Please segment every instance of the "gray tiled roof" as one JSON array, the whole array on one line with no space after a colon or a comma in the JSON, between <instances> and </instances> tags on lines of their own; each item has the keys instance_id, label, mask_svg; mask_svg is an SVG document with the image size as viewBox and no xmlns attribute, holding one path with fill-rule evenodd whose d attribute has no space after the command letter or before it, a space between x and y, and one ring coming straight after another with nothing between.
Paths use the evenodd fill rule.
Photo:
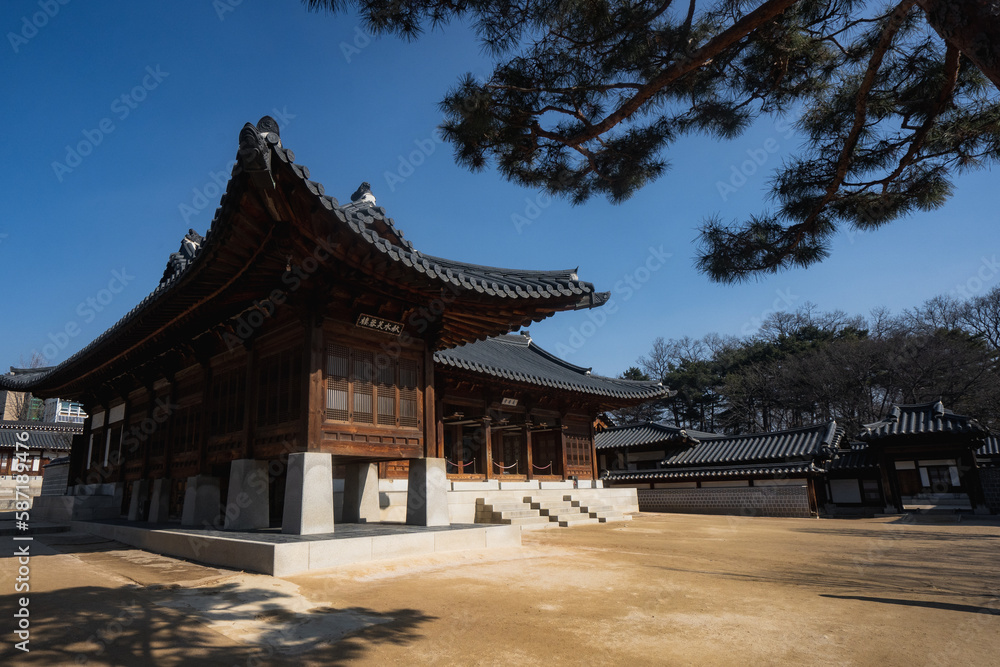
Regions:
<instances>
[{"instance_id":1,"label":"gray tiled roof","mask_svg":"<svg viewBox=\"0 0 1000 667\"><path fill-rule=\"evenodd\" d=\"M1000 440L996 435L991 435L986 438L983 445L975 452L976 457L981 458L1000 458Z\"/></svg>"},{"instance_id":2,"label":"gray tiled roof","mask_svg":"<svg viewBox=\"0 0 1000 667\"><path fill-rule=\"evenodd\" d=\"M294 163L294 153L281 145L274 119L263 117L256 127L248 123L241 132L238 159L209 231L203 238L191 231L185 238L196 243L182 243L181 250L172 254L158 286L119 321L82 349L55 367L17 375L0 375L0 389L30 391L56 385L78 375L81 367L91 365L91 359L110 345L120 346L123 337L131 342L147 340L150 333L202 296L190 294L195 276L210 264L210 258L225 241L225 234L233 225L233 213L245 193L245 182L272 181L278 171L299 181L315 200L316 208L313 218L325 225L369 248L375 258L382 254L391 260L388 264L399 268L403 283L438 294L485 295L487 300L526 301L526 309L537 308L537 313L528 319L541 319L553 311L589 308L602 305L609 300L609 292L596 292L591 283L579 280L575 269L536 271L489 267L438 258L418 252L388 216L384 208L361 200L341 206L336 199L327 195L322 184L310 180L308 167Z\"/></svg>"},{"instance_id":3,"label":"gray tiled roof","mask_svg":"<svg viewBox=\"0 0 1000 667\"><path fill-rule=\"evenodd\" d=\"M830 458L836 450L843 435L843 429L839 428L834 420L824 424L768 433L737 435L704 441L663 461L663 467L684 466L722 465L784 461L799 459Z\"/></svg>"},{"instance_id":4,"label":"gray tiled roof","mask_svg":"<svg viewBox=\"0 0 1000 667\"><path fill-rule=\"evenodd\" d=\"M846 471L850 470L877 469L879 466L877 456L865 443L851 443L849 450L838 451L836 457L826 466L829 471L841 470Z\"/></svg>"},{"instance_id":5,"label":"gray tiled roof","mask_svg":"<svg viewBox=\"0 0 1000 667\"><path fill-rule=\"evenodd\" d=\"M26 421L0 421L0 448L15 448L20 441L17 437L18 433L27 432L29 436L26 442L27 446L32 449L45 449L67 451L71 449L72 438L75 434L82 433L82 426L56 423Z\"/></svg>"},{"instance_id":6,"label":"gray tiled roof","mask_svg":"<svg viewBox=\"0 0 1000 667\"><path fill-rule=\"evenodd\" d=\"M789 477L821 473L824 469L809 461L807 462L754 464L735 466L718 466L690 468L607 472L601 478L607 481L655 481L662 480L681 481L714 478L742 478L762 475L780 477Z\"/></svg>"},{"instance_id":7,"label":"gray tiled roof","mask_svg":"<svg viewBox=\"0 0 1000 667\"><path fill-rule=\"evenodd\" d=\"M669 391L658 382L616 379L591 374L590 369L573 365L540 348L527 337L522 335L503 335L433 353L435 362L442 367L453 368L521 383L619 399L642 399L651 400L664 397Z\"/></svg>"},{"instance_id":8,"label":"gray tiled roof","mask_svg":"<svg viewBox=\"0 0 1000 667\"><path fill-rule=\"evenodd\" d=\"M645 422L609 428L596 434L595 439L595 449L627 449L651 444L668 443L672 445L683 444L696 444L705 439L722 438L727 437L720 434L690 430L670 425L653 422Z\"/></svg>"},{"instance_id":9,"label":"gray tiled roof","mask_svg":"<svg viewBox=\"0 0 1000 667\"><path fill-rule=\"evenodd\" d=\"M973 418L956 414L944 407L940 400L932 403L916 405L894 405L887 416L881 421L866 426L858 438L864 441L873 443L900 436L921 436L941 434L966 436L970 439L985 437L989 432Z\"/></svg>"},{"instance_id":10,"label":"gray tiled roof","mask_svg":"<svg viewBox=\"0 0 1000 667\"><path fill-rule=\"evenodd\" d=\"M607 473L606 480L696 479L706 477L735 477L754 474L783 475L812 473L824 469L816 463L834 457L844 433L834 420L823 424L769 433L734 435L715 435L696 444L669 452L657 470L619 471ZM638 439L644 435L645 430L637 427L634 431ZM629 447L626 443L617 448Z\"/></svg>"}]
</instances>

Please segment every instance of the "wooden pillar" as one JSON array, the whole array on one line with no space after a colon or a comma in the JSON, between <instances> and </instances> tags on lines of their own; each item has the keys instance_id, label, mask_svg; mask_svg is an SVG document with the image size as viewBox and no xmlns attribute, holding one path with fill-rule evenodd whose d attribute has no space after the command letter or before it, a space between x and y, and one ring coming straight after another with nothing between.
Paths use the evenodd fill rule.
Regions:
<instances>
[{"instance_id":1,"label":"wooden pillar","mask_svg":"<svg viewBox=\"0 0 1000 667\"><path fill-rule=\"evenodd\" d=\"M971 449L960 454L957 460L961 484L966 490L972 508L977 514L986 511L986 500L979 471L976 465L974 450Z\"/></svg>"},{"instance_id":2,"label":"wooden pillar","mask_svg":"<svg viewBox=\"0 0 1000 667\"><path fill-rule=\"evenodd\" d=\"M528 413L526 413L526 422L524 428L524 439L526 452L527 468L527 479L533 479L533 469L532 443L530 427L527 422Z\"/></svg>"},{"instance_id":3,"label":"wooden pillar","mask_svg":"<svg viewBox=\"0 0 1000 667\"><path fill-rule=\"evenodd\" d=\"M898 480L894 462L884 453L880 452L878 457L880 470L883 480L883 487L885 495L886 506L893 506L897 512L902 513L903 509L902 502L898 486Z\"/></svg>"},{"instance_id":4,"label":"wooden pillar","mask_svg":"<svg viewBox=\"0 0 1000 667\"><path fill-rule=\"evenodd\" d=\"M325 419L325 382L324 378L325 362L325 346L322 311L318 305L311 318L305 323L306 329L304 359L305 366L303 399L303 424L302 431L304 443L303 451L320 452L323 440L323 426Z\"/></svg>"},{"instance_id":5,"label":"wooden pillar","mask_svg":"<svg viewBox=\"0 0 1000 667\"><path fill-rule=\"evenodd\" d=\"M492 420L488 417L484 417L482 421L482 425L484 436L484 443L486 474L486 479L492 479L494 476L492 456L491 431L490 425Z\"/></svg>"},{"instance_id":6,"label":"wooden pillar","mask_svg":"<svg viewBox=\"0 0 1000 667\"><path fill-rule=\"evenodd\" d=\"M177 421L172 414L167 416L165 440L164 445L164 466L163 477L169 479L171 476L171 453L173 449L174 441L173 443L176 430L175 425ZM178 397L177 388L177 383L174 376L169 379L169 388L167 404L171 406L176 406Z\"/></svg>"},{"instance_id":7,"label":"wooden pillar","mask_svg":"<svg viewBox=\"0 0 1000 667\"><path fill-rule=\"evenodd\" d=\"M817 498L816 487L817 477L807 477L807 489L808 501L811 513L817 516L819 515L818 499Z\"/></svg>"},{"instance_id":8,"label":"wooden pillar","mask_svg":"<svg viewBox=\"0 0 1000 667\"><path fill-rule=\"evenodd\" d=\"M125 391L122 396L124 404L122 424L122 428L116 452L116 456L114 458L117 462L114 478L114 482L124 482L125 478L125 460L122 451L122 445L125 439L130 420L133 407L130 401L130 392ZM111 460L109 453L109 463Z\"/></svg>"},{"instance_id":9,"label":"wooden pillar","mask_svg":"<svg viewBox=\"0 0 1000 667\"><path fill-rule=\"evenodd\" d=\"M432 345L429 341L425 348L424 360L423 415L424 452L425 458L443 458L443 438L439 440L438 435L434 379L434 363Z\"/></svg>"},{"instance_id":10,"label":"wooden pillar","mask_svg":"<svg viewBox=\"0 0 1000 667\"><path fill-rule=\"evenodd\" d=\"M252 444L254 429L254 424L256 420L256 404L257 386L255 374L256 353L252 346L247 348L246 361L246 375L245 384L243 437L244 443L242 456L236 458L252 458Z\"/></svg>"},{"instance_id":11,"label":"wooden pillar","mask_svg":"<svg viewBox=\"0 0 1000 667\"><path fill-rule=\"evenodd\" d=\"M198 468L199 474L208 474L207 465L207 443L209 427L209 416L217 407L212 402L211 397L212 393L213 369L206 359L202 364L202 396L199 420L200 427L197 434Z\"/></svg>"},{"instance_id":12,"label":"wooden pillar","mask_svg":"<svg viewBox=\"0 0 1000 667\"><path fill-rule=\"evenodd\" d=\"M153 433L147 434L143 433L144 439L140 441L143 449L143 463L140 472L139 478L142 479L148 478L149 474L151 452L152 446L152 438L155 437L155 429L159 429L160 425L153 420L153 413L155 406L156 393L153 387L153 383L145 386L146 394L146 418L152 419L156 425Z\"/></svg>"},{"instance_id":13,"label":"wooden pillar","mask_svg":"<svg viewBox=\"0 0 1000 667\"><path fill-rule=\"evenodd\" d=\"M595 431L593 421L592 419L589 424L589 451L591 459L592 479L596 481L598 478L598 471L596 450L595 441Z\"/></svg>"},{"instance_id":14,"label":"wooden pillar","mask_svg":"<svg viewBox=\"0 0 1000 667\"><path fill-rule=\"evenodd\" d=\"M443 401L440 396L436 395L434 403L435 409L433 417L435 425L436 434L440 456L444 458L444 448L445 440L444 436L443 407ZM457 463L459 472L464 472L464 454ZM459 452L464 452L463 448L459 447Z\"/></svg>"},{"instance_id":15,"label":"wooden pillar","mask_svg":"<svg viewBox=\"0 0 1000 667\"><path fill-rule=\"evenodd\" d=\"M560 419L560 441L561 451L562 473L563 480L568 479L567 452L567 436L565 427L562 423L562 419Z\"/></svg>"},{"instance_id":16,"label":"wooden pillar","mask_svg":"<svg viewBox=\"0 0 1000 667\"><path fill-rule=\"evenodd\" d=\"M70 454L70 467L67 482L67 489L77 483L73 480L79 479L81 482L85 477L83 462L87 456L87 452L90 440L92 437L93 406L85 405L86 412L87 416L84 421L82 433L78 436L73 436Z\"/></svg>"}]
</instances>

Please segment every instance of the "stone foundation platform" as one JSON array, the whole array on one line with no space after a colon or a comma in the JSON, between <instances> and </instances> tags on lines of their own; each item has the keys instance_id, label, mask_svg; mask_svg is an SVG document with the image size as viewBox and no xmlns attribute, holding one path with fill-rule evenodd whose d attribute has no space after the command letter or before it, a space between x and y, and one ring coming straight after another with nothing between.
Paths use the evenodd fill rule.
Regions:
<instances>
[{"instance_id":1,"label":"stone foundation platform","mask_svg":"<svg viewBox=\"0 0 1000 667\"><path fill-rule=\"evenodd\" d=\"M175 524L144 524L115 519L95 521L72 521L72 528L153 552L222 567L276 576L286 576L352 564L444 552L521 546L521 527L514 525L457 525L437 527L411 526L399 524L339 524L334 533L307 535L283 535L278 528L242 532L182 527Z\"/></svg>"}]
</instances>

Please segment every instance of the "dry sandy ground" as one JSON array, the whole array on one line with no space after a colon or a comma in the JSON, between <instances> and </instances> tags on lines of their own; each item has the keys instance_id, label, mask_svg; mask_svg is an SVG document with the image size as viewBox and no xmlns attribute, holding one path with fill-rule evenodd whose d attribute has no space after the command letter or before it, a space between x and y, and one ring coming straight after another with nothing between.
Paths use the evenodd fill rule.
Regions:
<instances>
[{"instance_id":1,"label":"dry sandy ground","mask_svg":"<svg viewBox=\"0 0 1000 667\"><path fill-rule=\"evenodd\" d=\"M1000 522L916 524L890 519L840 521L643 514L630 523L525 533L523 548L433 556L282 579L220 570L150 554L84 534L66 533L35 538L31 567L31 654L12 651L15 565L11 538L0 538L0 625L3 641L0 664L246 665L427 664L890 665L1000 665Z\"/></svg>"}]
</instances>

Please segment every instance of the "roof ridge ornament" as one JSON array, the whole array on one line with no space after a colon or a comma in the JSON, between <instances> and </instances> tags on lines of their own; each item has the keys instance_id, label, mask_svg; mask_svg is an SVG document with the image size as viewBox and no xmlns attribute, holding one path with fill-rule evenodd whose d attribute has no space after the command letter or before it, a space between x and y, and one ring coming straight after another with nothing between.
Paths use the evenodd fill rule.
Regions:
<instances>
[{"instance_id":1,"label":"roof ridge ornament","mask_svg":"<svg viewBox=\"0 0 1000 667\"><path fill-rule=\"evenodd\" d=\"M280 146L280 137L278 125L271 116L263 116L256 126L248 122L244 125L239 135L238 161L244 171L248 173L251 179L256 185L268 189L274 189L274 182L270 172L271 168L271 153L268 143L273 142Z\"/></svg>"},{"instance_id":2,"label":"roof ridge ornament","mask_svg":"<svg viewBox=\"0 0 1000 667\"><path fill-rule=\"evenodd\" d=\"M168 260L167 265L159 284L162 285L171 281L173 277L184 270L195 258L199 253L204 242L205 238L190 228L183 238L177 252L171 254Z\"/></svg>"},{"instance_id":3,"label":"roof ridge ornament","mask_svg":"<svg viewBox=\"0 0 1000 667\"><path fill-rule=\"evenodd\" d=\"M371 189L370 183L363 181L356 191L350 197L352 203L356 203L367 204L373 206L376 204L376 199Z\"/></svg>"}]
</instances>

